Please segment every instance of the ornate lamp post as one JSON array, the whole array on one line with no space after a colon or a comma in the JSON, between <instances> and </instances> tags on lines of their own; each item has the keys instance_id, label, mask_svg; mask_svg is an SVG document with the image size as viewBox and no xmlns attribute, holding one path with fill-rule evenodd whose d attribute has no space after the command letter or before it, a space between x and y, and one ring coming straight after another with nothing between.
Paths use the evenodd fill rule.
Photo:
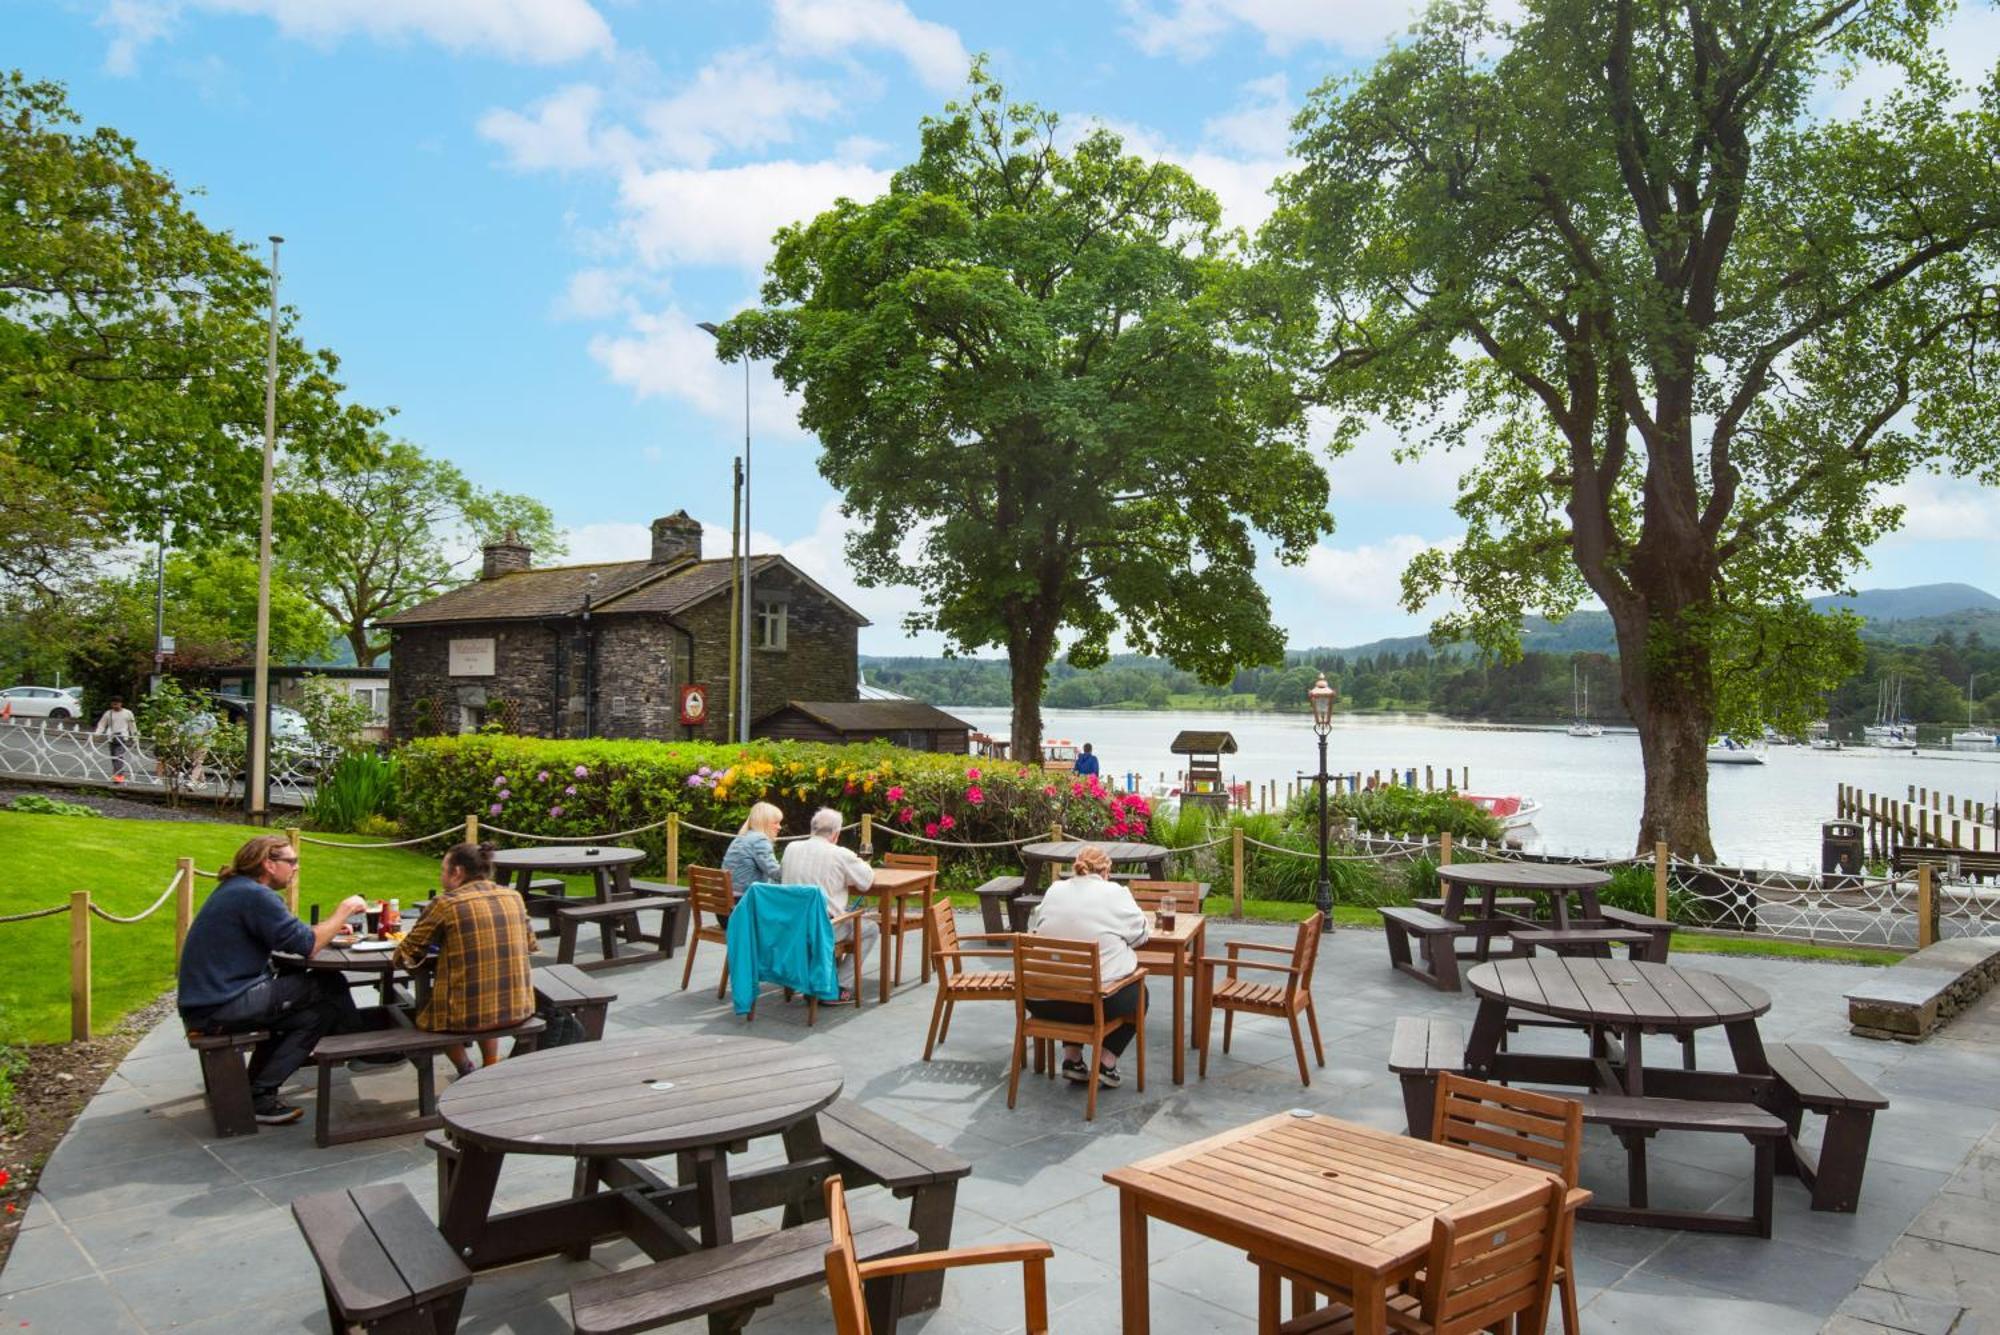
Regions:
<instances>
[{"instance_id":1,"label":"ornate lamp post","mask_svg":"<svg viewBox=\"0 0 2000 1335\"><path fill-rule=\"evenodd\" d=\"M1322 916L1322 930L1332 930L1332 894L1329 873L1329 835L1327 786L1330 778L1327 768L1327 751L1334 704L1338 697L1337 692L1327 681L1325 674L1321 671L1315 684L1307 693L1313 716L1313 727L1318 739L1318 772L1316 778L1319 796L1318 830L1319 872L1317 891L1317 906Z\"/></svg>"}]
</instances>

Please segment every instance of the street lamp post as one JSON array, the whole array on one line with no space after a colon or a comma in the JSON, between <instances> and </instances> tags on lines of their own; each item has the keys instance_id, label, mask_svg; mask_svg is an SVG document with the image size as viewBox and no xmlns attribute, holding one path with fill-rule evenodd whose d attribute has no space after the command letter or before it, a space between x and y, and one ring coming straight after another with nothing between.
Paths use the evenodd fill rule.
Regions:
<instances>
[{"instance_id":1,"label":"street lamp post","mask_svg":"<svg viewBox=\"0 0 2000 1335\"><path fill-rule=\"evenodd\" d=\"M1319 871L1317 889L1317 906L1322 917L1322 930L1333 930L1332 893L1329 873L1328 770L1328 740L1337 692L1327 681L1325 674L1321 671L1315 684L1307 693L1313 716L1313 726L1318 742L1318 771L1316 777L1319 798L1318 831Z\"/></svg>"},{"instance_id":2,"label":"street lamp post","mask_svg":"<svg viewBox=\"0 0 2000 1335\"><path fill-rule=\"evenodd\" d=\"M738 741L747 744L749 737L751 710L751 629L753 612L751 550L751 479L750 360L746 349L741 358L745 376L745 439L742 475L742 516L743 540L740 572L741 602L739 637ZM712 322L700 322L699 327L719 340L720 328Z\"/></svg>"}]
</instances>

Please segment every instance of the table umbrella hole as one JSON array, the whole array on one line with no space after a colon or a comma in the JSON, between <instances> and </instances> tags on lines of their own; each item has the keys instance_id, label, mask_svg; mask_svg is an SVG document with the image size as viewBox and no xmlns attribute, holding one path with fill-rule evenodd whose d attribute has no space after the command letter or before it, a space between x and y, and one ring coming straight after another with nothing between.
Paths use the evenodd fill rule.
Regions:
<instances>
[{"instance_id":1,"label":"table umbrella hole","mask_svg":"<svg viewBox=\"0 0 2000 1335\"><path fill-rule=\"evenodd\" d=\"M1322 1170L1319 1176L1331 1180L1336 1180L1341 1176L1340 1172L1336 1170Z\"/></svg>"},{"instance_id":2,"label":"table umbrella hole","mask_svg":"<svg viewBox=\"0 0 2000 1335\"><path fill-rule=\"evenodd\" d=\"M675 1087L674 1082L663 1080L649 1079L643 1082L650 1089L661 1092L669 1091Z\"/></svg>"}]
</instances>

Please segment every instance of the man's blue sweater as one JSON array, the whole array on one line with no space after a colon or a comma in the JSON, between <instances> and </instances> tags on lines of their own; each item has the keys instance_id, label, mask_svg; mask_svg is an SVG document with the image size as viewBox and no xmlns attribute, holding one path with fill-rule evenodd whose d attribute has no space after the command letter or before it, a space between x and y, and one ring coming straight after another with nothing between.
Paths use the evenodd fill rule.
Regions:
<instances>
[{"instance_id":1,"label":"man's blue sweater","mask_svg":"<svg viewBox=\"0 0 2000 1335\"><path fill-rule=\"evenodd\" d=\"M196 1020L232 1000L270 973L270 955L276 950L305 956L314 950L313 930L289 911L277 892L248 877L230 876L208 898L190 926L179 969L178 1006L184 1018Z\"/></svg>"}]
</instances>

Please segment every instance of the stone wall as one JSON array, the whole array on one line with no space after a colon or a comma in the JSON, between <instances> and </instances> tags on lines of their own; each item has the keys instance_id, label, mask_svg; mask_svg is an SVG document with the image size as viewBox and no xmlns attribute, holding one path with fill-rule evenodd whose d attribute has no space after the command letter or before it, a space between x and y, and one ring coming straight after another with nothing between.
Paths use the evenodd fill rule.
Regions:
<instances>
[{"instance_id":1,"label":"stone wall","mask_svg":"<svg viewBox=\"0 0 2000 1335\"><path fill-rule=\"evenodd\" d=\"M579 691L581 678L574 635L558 634L559 623L500 622L402 628L394 633L390 669L390 737L397 741L439 732L458 733L469 717L501 718L508 730L533 735L555 735L558 693L580 710L580 699L566 699ZM451 640L493 640L493 675L454 676L449 672Z\"/></svg>"},{"instance_id":2,"label":"stone wall","mask_svg":"<svg viewBox=\"0 0 2000 1335\"><path fill-rule=\"evenodd\" d=\"M752 591L759 600L770 594L788 601L787 647L782 650L753 648L751 655L751 717L753 721L792 700L853 701L858 695L858 628L851 618L787 571L760 573ZM725 717L727 711L729 671L728 657L730 600L726 592L684 613L681 619L697 637L696 679L711 685L710 723L700 735L707 740L727 740Z\"/></svg>"}]
</instances>

